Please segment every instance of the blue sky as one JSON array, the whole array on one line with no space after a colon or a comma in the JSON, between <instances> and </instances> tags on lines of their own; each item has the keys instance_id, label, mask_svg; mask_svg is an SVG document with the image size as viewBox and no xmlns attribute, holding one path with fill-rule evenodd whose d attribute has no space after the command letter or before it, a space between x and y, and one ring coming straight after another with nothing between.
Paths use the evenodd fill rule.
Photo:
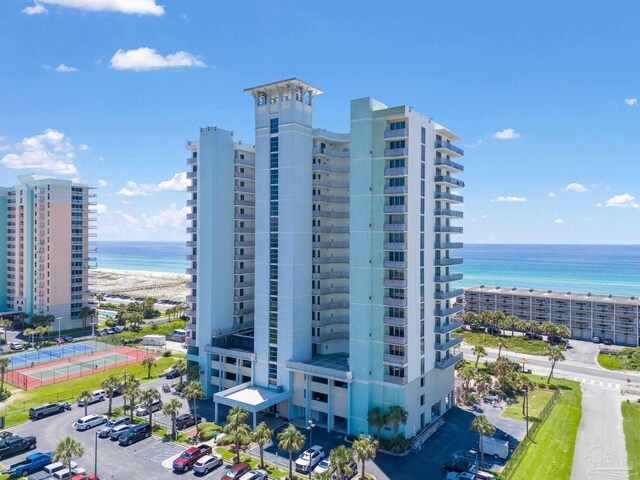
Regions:
<instances>
[{"instance_id":1,"label":"blue sky","mask_svg":"<svg viewBox=\"0 0 640 480\"><path fill-rule=\"evenodd\" d=\"M17 175L33 171L82 181L99 187L99 239L184 240L185 141L197 138L199 126L214 125L235 131L237 138L253 142L253 103L242 89L294 75L326 91L315 103L315 126L347 132L350 100L370 95L389 105L407 104L465 137L465 242L479 243L640 243L640 5L635 1L476 1L291 1L134 0L2 0L0 8L0 185L15 184Z\"/></svg>"}]
</instances>

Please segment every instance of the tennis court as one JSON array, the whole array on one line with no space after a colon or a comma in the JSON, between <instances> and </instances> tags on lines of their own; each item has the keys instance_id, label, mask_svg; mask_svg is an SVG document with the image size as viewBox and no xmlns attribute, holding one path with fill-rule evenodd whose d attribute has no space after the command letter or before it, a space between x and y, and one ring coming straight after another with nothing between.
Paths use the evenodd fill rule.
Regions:
<instances>
[{"instance_id":1,"label":"tennis court","mask_svg":"<svg viewBox=\"0 0 640 480\"><path fill-rule=\"evenodd\" d=\"M101 342L93 341L88 342L72 343L36 350L31 350L20 353L12 354L8 356L10 363L7 370L13 370L31 366L44 364L57 361L61 359L82 356L90 353L108 350L114 348L114 346Z\"/></svg>"}]
</instances>

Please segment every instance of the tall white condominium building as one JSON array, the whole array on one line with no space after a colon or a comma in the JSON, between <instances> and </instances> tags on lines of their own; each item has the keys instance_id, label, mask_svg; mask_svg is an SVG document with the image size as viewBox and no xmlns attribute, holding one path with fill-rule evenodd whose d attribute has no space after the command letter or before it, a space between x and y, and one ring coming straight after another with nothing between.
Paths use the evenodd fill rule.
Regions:
<instances>
[{"instance_id":1,"label":"tall white condominium building","mask_svg":"<svg viewBox=\"0 0 640 480\"><path fill-rule=\"evenodd\" d=\"M88 186L32 174L19 176L20 184L12 187L0 189L0 313L13 314L24 312L30 317L34 315L48 315L57 319L53 326L64 329L81 326L81 320L78 315L83 307L87 307L89 299L88 282L88 271L95 258L90 257L93 246L89 240L96 233L90 233L92 217L89 207L94 203Z\"/></svg>"},{"instance_id":2,"label":"tall white condominium building","mask_svg":"<svg viewBox=\"0 0 640 480\"><path fill-rule=\"evenodd\" d=\"M453 192L465 184L453 176L464 169L455 159L464 153L450 142L461 139L447 129L405 106L390 108L368 97L351 102L351 134L340 134L312 127L313 102L322 91L295 78L247 89L255 101L255 148L233 140L233 133L216 128L201 128L199 142L189 142L190 215L191 307L187 357L192 366L198 364L203 385L216 404L243 406L253 413L264 411L291 419L304 419L327 428L356 434L374 430L367 423L367 412L376 406L386 410L397 404L408 412L408 421L401 429L409 437L427 427L453 405L454 365L462 357L451 352L461 339L452 333L462 325L452 317L462 309L450 301L463 292L450 286L463 275L450 271L463 260L452 253L463 246L451 238L463 230L451 222L463 216L455 207L463 198Z\"/></svg>"}]
</instances>

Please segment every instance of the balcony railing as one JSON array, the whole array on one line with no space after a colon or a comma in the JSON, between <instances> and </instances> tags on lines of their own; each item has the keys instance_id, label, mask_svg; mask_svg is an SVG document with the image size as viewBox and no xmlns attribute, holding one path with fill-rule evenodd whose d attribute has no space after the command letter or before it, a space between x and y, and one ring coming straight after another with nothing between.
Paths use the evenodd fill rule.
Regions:
<instances>
[{"instance_id":1,"label":"balcony railing","mask_svg":"<svg viewBox=\"0 0 640 480\"><path fill-rule=\"evenodd\" d=\"M349 332L347 331L340 331L338 332L332 332L322 333L318 338L319 342L324 342L332 340L348 340L349 338Z\"/></svg>"},{"instance_id":2,"label":"balcony railing","mask_svg":"<svg viewBox=\"0 0 640 480\"><path fill-rule=\"evenodd\" d=\"M339 241L321 241L319 242L312 242L312 247L315 248L335 248L340 249L349 248L349 242Z\"/></svg>"},{"instance_id":3,"label":"balcony railing","mask_svg":"<svg viewBox=\"0 0 640 480\"><path fill-rule=\"evenodd\" d=\"M384 138L387 139L394 138L407 137L408 135L408 130L405 128L401 129L386 129L384 133Z\"/></svg>"},{"instance_id":4,"label":"balcony railing","mask_svg":"<svg viewBox=\"0 0 640 480\"><path fill-rule=\"evenodd\" d=\"M384 335L383 339L385 343L387 343L397 345L406 345L408 340L406 337L393 336L389 335Z\"/></svg>"},{"instance_id":5,"label":"balcony railing","mask_svg":"<svg viewBox=\"0 0 640 480\"><path fill-rule=\"evenodd\" d=\"M244 158L235 158L234 161L235 164L240 165L251 166L255 166L255 161L254 159Z\"/></svg>"},{"instance_id":6,"label":"balcony railing","mask_svg":"<svg viewBox=\"0 0 640 480\"><path fill-rule=\"evenodd\" d=\"M384 287L397 288L406 288L407 286L407 281L405 278L404 280L400 279L393 279L385 278L383 282Z\"/></svg>"},{"instance_id":7,"label":"balcony railing","mask_svg":"<svg viewBox=\"0 0 640 480\"><path fill-rule=\"evenodd\" d=\"M407 227L407 224L403 223L385 223L383 227L383 231L389 232L406 231Z\"/></svg>"},{"instance_id":8,"label":"balcony railing","mask_svg":"<svg viewBox=\"0 0 640 480\"><path fill-rule=\"evenodd\" d=\"M435 227L434 225L434 232L437 233L446 233L459 234L463 233L463 227L455 226L440 225L436 225Z\"/></svg>"},{"instance_id":9,"label":"balcony railing","mask_svg":"<svg viewBox=\"0 0 640 480\"><path fill-rule=\"evenodd\" d=\"M435 148L438 149L445 149L457 155L462 156L464 155L464 151L458 147L457 147L449 142L446 142L441 140L437 140L435 143Z\"/></svg>"},{"instance_id":10,"label":"balcony railing","mask_svg":"<svg viewBox=\"0 0 640 480\"><path fill-rule=\"evenodd\" d=\"M318 186L332 188L330 187L341 188L349 188L349 181L344 181L321 179L312 179L312 186Z\"/></svg>"},{"instance_id":11,"label":"balcony railing","mask_svg":"<svg viewBox=\"0 0 640 480\"><path fill-rule=\"evenodd\" d=\"M337 294L349 294L349 285L343 286L322 287L318 289L313 289L312 292L313 295Z\"/></svg>"},{"instance_id":12,"label":"balcony railing","mask_svg":"<svg viewBox=\"0 0 640 480\"><path fill-rule=\"evenodd\" d=\"M345 263L349 263L349 256L330 256L328 257L318 257L312 258L312 264L328 264L335 263L340 264Z\"/></svg>"},{"instance_id":13,"label":"balcony railing","mask_svg":"<svg viewBox=\"0 0 640 480\"><path fill-rule=\"evenodd\" d=\"M349 226L314 226L316 227L312 227L312 232L315 233L349 233Z\"/></svg>"},{"instance_id":14,"label":"balcony railing","mask_svg":"<svg viewBox=\"0 0 640 480\"><path fill-rule=\"evenodd\" d=\"M386 260L382 263L384 268L393 269L406 269L407 267L407 262L405 261L394 261Z\"/></svg>"},{"instance_id":15,"label":"balcony railing","mask_svg":"<svg viewBox=\"0 0 640 480\"><path fill-rule=\"evenodd\" d=\"M408 150L405 146L404 148L397 148L385 149L384 152L384 156L387 157L400 157L405 156L408 154Z\"/></svg>"},{"instance_id":16,"label":"balcony railing","mask_svg":"<svg viewBox=\"0 0 640 480\"><path fill-rule=\"evenodd\" d=\"M463 212L449 209L440 209L436 208L434 211L434 215L437 216L444 217L463 218L464 215Z\"/></svg>"},{"instance_id":17,"label":"balcony railing","mask_svg":"<svg viewBox=\"0 0 640 480\"><path fill-rule=\"evenodd\" d=\"M330 302L319 305L312 305L312 310L315 311L323 311L335 309L342 309L349 308L349 302L347 301L341 302L335 301L337 302Z\"/></svg>"},{"instance_id":18,"label":"balcony railing","mask_svg":"<svg viewBox=\"0 0 640 480\"><path fill-rule=\"evenodd\" d=\"M455 281L462 280L463 276L462 272L457 274L443 275L436 275L433 280L437 283L446 283Z\"/></svg>"},{"instance_id":19,"label":"balcony railing","mask_svg":"<svg viewBox=\"0 0 640 480\"><path fill-rule=\"evenodd\" d=\"M345 271L336 271L330 272L312 273L312 279L316 280L329 279L334 279L349 278L349 270Z\"/></svg>"},{"instance_id":20,"label":"balcony railing","mask_svg":"<svg viewBox=\"0 0 640 480\"><path fill-rule=\"evenodd\" d=\"M397 364L399 365L403 365L407 363L407 358L408 357L404 356L389 354L384 354L383 359L384 362L389 363Z\"/></svg>"},{"instance_id":21,"label":"balcony railing","mask_svg":"<svg viewBox=\"0 0 640 480\"><path fill-rule=\"evenodd\" d=\"M317 218L319 217L324 218L349 218L349 211L336 211L320 210L316 210L312 212L312 217Z\"/></svg>"},{"instance_id":22,"label":"balcony railing","mask_svg":"<svg viewBox=\"0 0 640 480\"><path fill-rule=\"evenodd\" d=\"M443 250L444 249L458 249L463 248L463 242L434 242L434 248L437 249Z\"/></svg>"},{"instance_id":23,"label":"balcony railing","mask_svg":"<svg viewBox=\"0 0 640 480\"><path fill-rule=\"evenodd\" d=\"M464 187L465 185L463 181L449 176L447 175L436 175L433 180L437 183L441 183L449 185L455 187Z\"/></svg>"},{"instance_id":24,"label":"balcony railing","mask_svg":"<svg viewBox=\"0 0 640 480\"><path fill-rule=\"evenodd\" d=\"M406 326L407 324L407 318L385 316L383 320L384 325L397 326Z\"/></svg>"},{"instance_id":25,"label":"balcony railing","mask_svg":"<svg viewBox=\"0 0 640 480\"><path fill-rule=\"evenodd\" d=\"M407 211L407 205L405 204L403 205L384 205L383 209L384 213L406 213Z\"/></svg>"},{"instance_id":26,"label":"balcony railing","mask_svg":"<svg viewBox=\"0 0 640 480\"><path fill-rule=\"evenodd\" d=\"M196 179L198 176L198 172L196 171L190 171L186 173L186 178L189 179Z\"/></svg>"},{"instance_id":27,"label":"balcony railing","mask_svg":"<svg viewBox=\"0 0 640 480\"><path fill-rule=\"evenodd\" d=\"M388 383L392 383L400 385L403 385L407 383L407 378L405 377L401 377L389 375L384 375L384 381Z\"/></svg>"},{"instance_id":28,"label":"balcony railing","mask_svg":"<svg viewBox=\"0 0 640 480\"><path fill-rule=\"evenodd\" d=\"M404 166L406 167L399 167L385 168L384 171L384 175L387 176L391 177L396 176L406 176L408 173L408 167Z\"/></svg>"},{"instance_id":29,"label":"balcony railing","mask_svg":"<svg viewBox=\"0 0 640 480\"><path fill-rule=\"evenodd\" d=\"M252 173L235 171L234 173L234 177L237 178L251 180L255 180L255 174Z\"/></svg>"},{"instance_id":30,"label":"balcony railing","mask_svg":"<svg viewBox=\"0 0 640 480\"><path fill-rule=\"evenodd\" d=\"M462 327L464 323L462 320L454 319L440 325L435 325L434 332L437 334L445 334L453 331L457 329Z\"/></svg>"},{"instance_id":31,"label":"balcony railing","mask_svg":"<svg viewBox=\"0 0 640 480\"><path fill-rule=\"evenodd\" d=\"M340 203L349 203L349 197L347 196L320 195L319 195L312 195L312 200L315 202Z\"/></svg>"},{"instance_id":32,"label":"balcony railing","mask_svg":"<svg viewBox=\"0 0 640 480\"><path fill-rule=\"evenodd\" d=\"M341 152L329 149L322 147L313 147L312 152L314 154L318 154L323 155L340 158L349 158L351 154L347 151L348 152Z\"/></svg>"},{"instance_id":33,"label":"balcony railing","mask_svg":"<svg viewBox=\"0 0 640 480\"><path fill-rule=\"evenodd\" d=\"M460 296L464 294L464 290L462 289L457 289L447 292L440 292L436 291L434 294L434 299L439 300L444 300L454 298Z\"/></svg>"},{"instance_id":34,"label":"balcony railing","mask_svg":"<svg viewBox=\"0 0 640 480\"><path fill-rule=\"evenodd\" d=\"M408 191L408 186L406 185L402 185L400 186L385 186L384 189L384 194L391 195L406 194Z\"/></svg>"},{"instance_id":35,"label":"balcony railing","mask_svg":"<svg viewBox=\"0 0 640 480\"><path fill-rule=\"evenodd\" d=\"M403 307L407 306L407 299L396 298L390 297L384 297L383 302L383 304L388 306Z\"/></svg>"},{"instance_id":36,"label":"balcony railing","mask_svg":"<svg viewBox=\"0 0 640 480\"><path fill-rule=\"evenodd\" d=\"M460 353L456 355L452 355L447 358L435 362L435 364L436 368L441 369L445 369L450 367L450 366L454 365L458 362L463 359L463 355L464 354Z\"/></svg>"},{"instance_id":37,"label":"balcony railing","mask_svg":"<svg viewBox=\"0 0 640 480\"><path fill-rule=\"evenodd\" d=\"M449 340L445 342L439 343L435 343L435 349L437 350L444 351L449 349L459 344L463 341L463 336L461 335L456 335Z\"/></svg>"},{"instance_id":38,"label":"balcony railing","mask_svg":"<svg viewBox=\"0 0 640 480\"><path fill-rule=\"evenodd\" d=\"M396 251L402 251L407 250L407 243L405 242L384 242L383 247L385 250Z\"/></svg>"},{"instance_id":39,"label":"balcony railing","mask_svg":"<svg viewBox=\"0 0 640 480\"><path fill-rule=\"evenodd\" d=\"M349 173L350 169L348 165L337 165L329 164L315 163L311 165L313 171L323 171L335 173Z\"/></svg>"},{"instance_id":40,"label":"balcony railing","mask_svg":"<svg viewBox=\"0 0 640 480\"><path fill-rule=\"evenodd\" d=\"M438 166L443 166L448 167L453 170L455 170L459 172L463 172L464 170L464 166L458 163L452 161L448 159L440 157L436 157L435 161L435 165Z\"/></svg>"},{"instance_id":41,"label":"balcony railing","mask_svg":"<svg viewBox=\"0 0 640 480\"><path fill-rule=\"evenodd\" d=\"M462 304L457 304L449 308L443 309L434 309L434 315L437 317L443 317L452 315L463 311L463 307L464 308Z\"/></svg>"}]
</instances>

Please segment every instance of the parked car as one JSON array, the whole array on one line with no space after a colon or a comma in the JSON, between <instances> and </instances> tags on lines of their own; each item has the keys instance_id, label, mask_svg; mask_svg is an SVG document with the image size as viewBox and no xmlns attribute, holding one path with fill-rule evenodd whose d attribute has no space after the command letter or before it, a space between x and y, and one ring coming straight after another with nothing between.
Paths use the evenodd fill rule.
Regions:
<instances>
[{"instance_id":1,"label":"parked car","mask_svg":"<svg viewBox=\"0 0 640 480\"><path fill-rule=\"evenodd\" d=\"M118 325L113 327L113 331L116 333L123 333L124 331L124 327Z\"/></svg>"},{"instance_id":2,"label":"parked car","mask_svg":"<svg viewBox=\"0 0 640 480\"><path fill-rule=\"evenodd\" d=\"M188 413L186 414L181 414L176 417L176 429L183 429L189 427L196 426L196 419L192 414ZM206 419L198 415L197 420L198 424L206 422Z\"/></svg>"},{"instance_id":3,"label":"parked car","mask_svg":"<svg viewBox=\"0 0 640 480\"><path fill-rule=\"evenodd\" d=\"M227 471L223 477L223 480L228 480L230 479L239 480L243 475L251 470L250 465L246 463L238 463L227 470Z\"/></svg>"},{"instance_id":4,"label":"parked car","mask_svg":"<svg viewBox=\"0 0 640 480\"><path fill-rule=\"evenodd\" d=\"M110 433L109 431L109 436L110 440L115 441L119 439L120 435L121 435L126 432L131 428L131 424L121 424L111 429Z\"/></svg>"},{"instance_id":5,"label":"parked car","mask_svg":"<svg viewBox=\"0 0 640 480\"><path fill-rule=\"evenodd\" d=\"M613 345L613 340L609 339L604 339L603 342L604 345Z\"/></svg>"},{"instance_id":6,"label":"parked car","mask_svg":"<svg viewBox=\"0 0 640 480\"><path fill-rule=\"evenodd\" d=\"M17 342L10 342L9 345L10 350L22 350L23 348L23 343Z\"/></svg>"},{"instance_id":7,"label":"parked car","mask_svg":"<svg viewBox=\"0 0 640 480\"><path fill-rule=\"evenodd\" d=\"M118 439L120 445L130 445L138 441L151 435L151 427L148 422L144 422L131 427L127 431L120 435Z\"/></svg>"},{"instance_id":8,"label":"parked car","mask_svg":"<svg viewBox=\"0 0 640 480\"><path fill-rule=\"evenodd\" d=\"M327 471L331 470L331 463L329 458L325 458L317 465L313 471L314 474L318 474L327 472Z\"/></svg>"},{"instance_id":9,"label":"parked car","mask_svg":"<svg viewBox=\"0 0 640 480\"><path fill-rule=\"evenodd\" d=\"M25 437L13 436L5 439L0 442L0 459L6 458L27 450L31 450L35 449L37 444L36 437L32 436Z\"/></svg>"},{"instance_id":10,"label":"parked car","mask_svg":"<svg viewBox=\"0 0 640 480\"><path fill-rule=\"evenodd\" d=\"M568 345L569 342L565 339L561 337L557 336L548 336L548 342L551 344L560 344L565 346L569 346Z\"/></svg>"},{"instance_id":11,"label":"parked car","mask_svg":"<svg viewBox=\"0 0 640 480\"><path fill-rule=\"evenodd\" d=\"M98 436L101 438L105 438L109 437L110 433L115 426L124 425L129 425L130 421L129 417L125 416L121 416L116 418L110 419L102 428L98 430Z\"/></svg>"},{"instance_id":12,"label":"parked car","mask_svg":"<svg viewBox=\"0 0 640 480\"><path fill-rule=\"evenodd\" d=\"M477 324L473 324L469 326L469 329L473 332L483 333L485 332L485 328L482 326Z\"/></svg>"},{"instance_id":13,"label":"parked car","mask_svg":"<svg viewBox=\"0 0 640 480\"><path fill-rule=\"evenodd\" d=\"M468 471L473 464L471 461L463 458L456 458L444 463L443 466L443 470L450 472L464 472Z\"/></svg>"},{"instance_id":14,"label":"parked car","mask_svg":"<svg viewBox=\"0 0 640 480\"><path fill-rule=\"evenodd\" d=\"M86 474L86 469L79 467L70 469L66 468L59 470L53 474L53 480L68 480L75 476L79 475Z\"/></svg>"},{"instance_id":15,"label":"parked car","mask_svg":"<svg viewBox=\"0 0 640 480\"><path fill-rule=\"evenodd\" d=\"M58 471L66 468L65 464L61 462L54 462L44 467L44 472L48 474L52 474ZM72 470L73 469L77 468L77 464L75 461L71 461L70 465Z\"/></svg>"},{"instance_id":16,"label":"parked car","mask_svg":"<svg viewBox=\"0 0 640 480\"><path fill-rule=\"evenodd\" d=\"M26 477L31 474L40 470L50 463L53 456L53 452L39 452L28 455L24 461L11 465L7 471L6 469L3 473L7 473L13 476L22 477Z\"/></svg>"},{"instance_id":17,"label":"parked car","mask_svg":"<svg viewBox=\"0 0 640 480\"><path fill-rule=\"evenodd\" d=\"M74 341L74 338L71 336L65 336L64 339L67 343L70 343Z\"/></svg>"},{"instance_id":18,"label":"parked car","mask_svg":"<svg viewBox=\"0 0 640 480\"><path fill-rule=\"evenodd\" d=\"M208 474L210 471L223 465L223 459L218 455L209 454L202 457L193 464L193 470L195 473Z\"/></svg>"},{"instance_id":19,"label":"parked car","mask_svg":"<svg viewBox=\"0 0 640 480\"><path fill-rule=\"evenodd\" d=\"M526 332L525 331L524 336L530 339L537 340L543 340L543 336L541 334L534 332Z\"/></svg>"},{"instance_id":20,"label":"parked car","mask_svg":"<svg viewBox=\"0 0 640 480\"><path fill-rule=\"evenodd\" d=\"M310 448L302 453L295 462L295 470L301 472L306 473L314 469L315 466L323 459L325 455L323 447L315 445Z\"/></svg>"},{"instance_id":21,"label":"parked car","mask_svg":"<svg viewBox=\"0 0 640 480\"><path fill-rule=\"evenodd\" d=\"M173 368L166 372L165 377L167 379L172 379L180 377L180 373L178 369Z\"/></svg>"},{"instance_id":22,"label":"parked car","mask_svg":"<svg viewBox=\"0 0 640 480\"><path fill-rule=\"evenodd\" d=\"M47 403L34 407L30 408L28 414L30 419L40 419L50 415L64 412L66 410L71 410L71 404L66 402L55 402L53 403Z\"/></svg>"},{"instance_id":23,"label":"parked car","mask_svg":"<svg viewBox=\"0 0 640 480\"><path fill-rule=\"evenodd\" d=\"M475 475L468 472L460 472L462 473L454 472L449 472L446 477L446 480L475 480Z\"/></svg>"},{"instance_id":24,"label":"parked car","mask_svg":"<svg viewBox=\"0 0 640 480\"><path fill-rule=\"evenodd\" d=\"M177 472L184 472L189 470L198 460L206 455L211 455L212 451L212 447L206 444L202 444L196 447L191 447L182 452L180 456L173 461L173 470Z\"/></svg>"},{"instance_id":25,"label":"parked car","mask_svg":"<svg viewBox=\"0 0 640 480\"><path fill-rule=\"evenodd\" d=\"M469 468L468 473L475 475L475 480L495 480L495 476L490 472L479 467L475 465L473 465Z\"/></svg>"},{"instance_id":26,"label":"parked car","mask_svg":"<svg viewBox=\"0 0 640 480\"><path fill-rule=\"evenodd\" d=\"M87 430L96 426L101 425L107 422L107 416L91 414L86 416L82 417L76 422L74 423L74 427L79 431Z\"/></svg>"},{"instance_id":27,"label":"parked car","mask_svg":"<svg viewBox=\"0 0 640 480\"><path fill-rule=\"evenodd\" d=\"M106 397L107 396L105 391L103 390L97 390L92 392L93 394L92 398L88 401L88 404L92 404L100 401L104 401ZM78 406L80 407L84 407L84 400L79 400L78 402Z\"/></svg>"},{"instance_id":28,"label":"parked car","mask_svg":"<svg viewBox=\"0 0 640 480\"><path fill-rule=\"evenodd\" d=\"M240 476L240 480L266 480L268 477L268 473L264 470L253 470L246 473L241 477Z\"/></svg>"},{"instance_id":29,"label":"parked car","mask_svg":"<svg viewBox=\"0 0 640 480\"><path fill-rule=\"evenodd\" d=\"M592 338L592 342L597 344L601 343L602 340L601 337L597 336L593 336Z\"/></svg>"},{"instance_id":30,"label":"parked car","mask_svg":"<svg viewBox=\"0 0 640 480\"><path fill-rule=\"evenodd\" d=\"M145 416L149 414L148 404L142 404L136 408L135 414L138 416ZM151 412L156 412L161 410L163 406L163 402L161 400L157 400L151 403Z\"/></svg>"},{"instance_id":31,"label":"parked car","mask_svg":"<svg viewBox=\"0 0 640 480\"><path fill-rule=\"evenodd\" d=\"M84 473L86 474L81 474L75 475L70 479L72 480L100 480L98 476L94 474L88 474Z\"/></svg>"},{"instance_id":32,"label":"parked car","mask_svg":"<svg viewBox=\"0 0 640 480\"><path fill-rule=\"evenodd\" d=\"M487 327L486 328L486 333L494 335L500 335L501 333L501 329L495 326L489 326Z\"/></svg>"},{"instance_id":33,"label":"parked car","mask_svg":"<svg viewBox=\"0 0 640 480\"><path fill-rule=\"evenodd\" d=\"M356 462L352 460L347 467L346 472L346 473L340 476L335 472L333 473L332 478L338 480L349 480L353 478L357 475L358 471L358 467Z\"/></svg>"}]
</instances>

